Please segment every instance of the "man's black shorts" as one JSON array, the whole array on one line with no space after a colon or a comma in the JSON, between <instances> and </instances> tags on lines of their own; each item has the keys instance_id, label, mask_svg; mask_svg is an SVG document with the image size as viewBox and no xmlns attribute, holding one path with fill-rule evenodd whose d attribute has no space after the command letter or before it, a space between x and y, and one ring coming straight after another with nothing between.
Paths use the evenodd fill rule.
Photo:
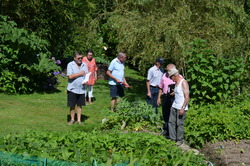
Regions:
<instances>
[{"instance_id":1,"label":"man's black shorts","mask_svg":"<svg viewBox=\"0 0 250 166\"><path fill-rule=\"evenodd\" d=\"M122 97L124 96L124 90L123 85L110 85L110 97L114 98L115 97L119 97L117 96Z\"/></svg>"},{"instance_id":2,"label":"man's black shorts","mask_svg":"<svg viewBox=\"0 0 250 166\"><path fill-rule=\"evenodd\" d=\"M75 105L80 106L85 106L85 94L76 94L72 92L68 91L67 90L68 97L68 101L67 105L70 107L74 107Z\"/></svg>"}]
</instances>

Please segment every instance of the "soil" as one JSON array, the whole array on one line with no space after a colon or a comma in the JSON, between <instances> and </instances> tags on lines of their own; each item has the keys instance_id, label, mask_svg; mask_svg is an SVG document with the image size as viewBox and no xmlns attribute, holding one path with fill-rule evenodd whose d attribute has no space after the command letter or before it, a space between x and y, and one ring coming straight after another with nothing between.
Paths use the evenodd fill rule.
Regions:
<instances>
[{"instance_id":1,"label":"soil","mask_svg":"<svg viewBox=\"0 0 250 166\"><path fill-rule=\"evenodd\" d=\"M236 141L227 141L211 143L207 143L200 151L200 153L205 154L203 155L216 166L250 166L250 140L242 140L238 142Z\"/></svg>"}]
</instances>

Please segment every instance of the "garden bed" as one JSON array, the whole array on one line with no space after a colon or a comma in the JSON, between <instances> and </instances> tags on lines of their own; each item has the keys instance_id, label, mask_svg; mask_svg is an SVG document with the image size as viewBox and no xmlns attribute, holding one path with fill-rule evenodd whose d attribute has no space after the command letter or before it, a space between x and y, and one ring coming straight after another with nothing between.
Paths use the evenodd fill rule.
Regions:
<instances>
[{"instance_id":1,"label":"garden bed","mask_svg":"<svg viewBox=\"0 0 250 166\"><path fill-rule=\"evenodd\" d=\"M250 165L250 140L240 140L239 142L233 141L222 141L220 142L218 141L214 143L206 143L204 147L201 149L201 153L205 155L214 165L219 166L240 166L238 165L245 166Z\"/></svg>"}]
</instances>

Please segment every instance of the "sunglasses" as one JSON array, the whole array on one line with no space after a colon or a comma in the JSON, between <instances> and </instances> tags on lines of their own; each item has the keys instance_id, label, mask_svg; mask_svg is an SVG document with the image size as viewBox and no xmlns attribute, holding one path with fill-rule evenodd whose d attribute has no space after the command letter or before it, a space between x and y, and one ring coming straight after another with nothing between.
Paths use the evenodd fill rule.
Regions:
<instances>
[{"instance_id":1,"label":"sunglasses","mask_svg":"<svg viewBox=\"0 0 250 166\"><path fill-rule=\"evenodd\" d=\"M84 58L82 57L76 59L81 60Z\"/></svg>"}]
</instances>

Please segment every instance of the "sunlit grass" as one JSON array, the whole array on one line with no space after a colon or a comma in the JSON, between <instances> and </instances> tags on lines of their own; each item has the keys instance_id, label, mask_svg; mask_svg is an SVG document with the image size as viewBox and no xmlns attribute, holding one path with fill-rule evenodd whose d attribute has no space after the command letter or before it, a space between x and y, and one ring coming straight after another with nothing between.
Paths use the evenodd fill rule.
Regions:
<instances>
[{"instance_id":1,"label":"sunlit grass","mask_svg":"<svg viewBox=\"0 0 250 166\"><path fill-rule=\"evenodd\" d=\"M74 131L78 130L87 131L91 131L100 127L101 121L109 111L110 100L109 93L109 86L107 80L98 80L94 87L94 94L96 101L91 105L86 105L83 109L83 115L84 121L82 126L75 124L71 126L67 126L67 119L69 115L69 109L66 104L67 98L66 88L67 86L67 78L60 78L60 84L58 87L59 92L52 93L48 94L40 94L36 93L27 95L10 95L0 94L0 136L4 136L9 133L17 133L24 132L30 129L37 130L45 130L63 132ZM128 100L137 100L145 98L146 91L144 77L139 76L137 72L130 69L126 68L126 75L128 83L134 88L125 90L125 95Z\"/></svg>"}]
</instances>

